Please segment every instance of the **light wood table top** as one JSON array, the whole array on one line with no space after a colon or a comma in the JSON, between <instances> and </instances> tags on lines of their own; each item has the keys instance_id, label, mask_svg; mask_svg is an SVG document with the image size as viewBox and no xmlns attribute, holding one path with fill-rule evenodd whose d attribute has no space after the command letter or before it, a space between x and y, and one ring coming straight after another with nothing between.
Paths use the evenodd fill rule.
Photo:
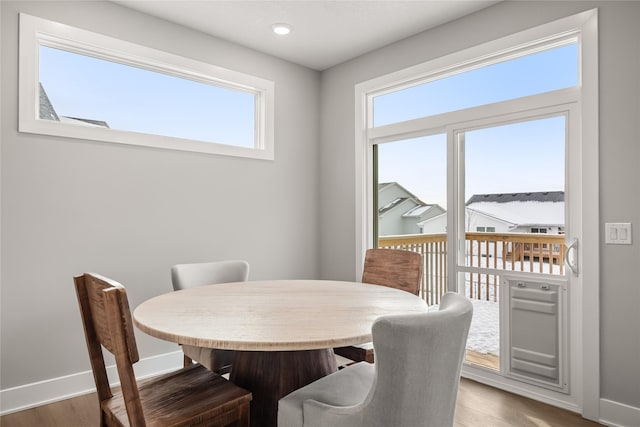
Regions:
<instances>
[{"instance_id":1,"label":"light wood table top","mask_svg":"<svg viewBox=\"0 0 640 427\"><path fill-rule=\"evenodd\" d=\"M271 280L209 285L160 295L142 303L134 310L134 320L137 327L147 334L168 341L201 347L250 351L279 351L323 349L371 341L371 327L376 318L385 315L428 311L424 301L410 293L387 287L353 282L310 280Z\"/></svg>"}]
</instances>

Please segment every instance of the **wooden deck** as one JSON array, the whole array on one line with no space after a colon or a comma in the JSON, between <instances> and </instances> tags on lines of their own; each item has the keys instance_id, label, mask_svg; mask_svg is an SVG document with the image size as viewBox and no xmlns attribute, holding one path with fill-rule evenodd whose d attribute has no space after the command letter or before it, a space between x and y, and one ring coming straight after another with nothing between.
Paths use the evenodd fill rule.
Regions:
<instances>
[{"instance_id":1,"label":"wooden deck","mask_svg":"<svg viewBox=\"0 0 640 427\"><path fill-rule=\"evenodd\" d=\"M493 370L498 371L500 368L499 356L497 355L480 353L478 352L467 350L465 357L465 362L485 367Z\"/></svg>"}]
</instances>

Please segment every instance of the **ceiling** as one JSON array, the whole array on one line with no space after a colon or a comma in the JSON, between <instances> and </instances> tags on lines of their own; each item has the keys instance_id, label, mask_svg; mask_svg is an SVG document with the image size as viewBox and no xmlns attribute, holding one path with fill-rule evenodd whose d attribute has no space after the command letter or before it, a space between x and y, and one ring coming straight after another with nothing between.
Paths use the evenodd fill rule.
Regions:
<instances>
[{"instance_id":1,"label":"ceiling","mask_svg":"<svg viewBox=\"0 0 640 427\"><path fill-rule=\"evenodd\" d=\"M363 0L359 1L339 0L290 0L286 1L204 0L197 1L189 0L112 0L121 5L178 24L317 70L322 70L381 47L495 4L497 0ZM294 29L288 36L276 36L271 29L272 23L289 23Z\"/></svg>"}]
</instances>

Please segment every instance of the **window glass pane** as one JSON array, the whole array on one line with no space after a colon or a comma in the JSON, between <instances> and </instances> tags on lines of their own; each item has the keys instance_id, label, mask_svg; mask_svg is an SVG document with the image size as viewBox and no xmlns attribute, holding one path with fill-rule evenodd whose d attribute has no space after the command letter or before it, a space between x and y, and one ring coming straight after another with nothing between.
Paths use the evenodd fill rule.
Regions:
<instances>
[{"instance_id":1,"label":"window glass pane","mask_svg":"<svg viewBox=\"0 0 640 427\"><path fill-rule=\"evenodd\" d=\"M438 134L433 136L415 138L391 142L377 145L378 153L378 179L379 183L378 196L379 236L427 233L446 233L446 214L435 221L425 221L437 217L446 212L447 201L446 166L446 134Z\"/></svg>"},{"instance_id":2,"label":"window glass pane","mask_svg":"<svg viewBox=\"0 0 640 427\"><path fill-rule=\"evenodd\" d=\"M53 120L84 126L101 126L119 130L166 136L252 148L255 146L255 94L191 80L49 47L40 45L39 60L40 98L40 119Z\"/></svg>"},{"instance_id":3,"label":"window glass pane","mask_svg":"<svg viewBox=\"0 0 640 427\"><path fill-rule=\"evenodd\" d=\"M374 127L453 111L517 98L575 86L578 84L578 48L576 43L571 44L464 72L397 91L374 97L373 103Z\"/></svg>"},{"instance_id":4,"label":"window glass pane","mask_svg":"<svg viewBox=\"0 0 640 427\"><path fill-rule=\"evenodd\" d=\"M484 229L496 234L490 238L475 236L468 237L464 265L474 267L504 269L549 274L563 274L563 231L565 224L565 153L566 121L564 116L560 116L464 132L465 181L465 231ZM482 293L485 289L494 290L488 285L486 276L472 274L468 285L472 295Z\"/></svg>"},{"instance_id":5,"label":"window glass pane","mask_svg":"<svg viewBox=\"0 0 640 427\"><path fill-rule=\"evenodd\" d=\"M378 236L377 247L384 248L400 249L416 251L422 254L425 267L421 295L429 304L437 304L440 297L447 289L447 265L446 261L447 229L447 187L446 134L440 134L431 136L396 141L377 145L378 153L378 212Z\"/></svg>"}]
</instances>

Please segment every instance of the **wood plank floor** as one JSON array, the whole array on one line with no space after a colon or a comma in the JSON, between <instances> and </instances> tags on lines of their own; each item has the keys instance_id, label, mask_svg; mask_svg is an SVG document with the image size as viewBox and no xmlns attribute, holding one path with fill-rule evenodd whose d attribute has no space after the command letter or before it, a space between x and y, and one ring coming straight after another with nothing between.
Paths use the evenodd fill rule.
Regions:
<instances>
[{"instance_id":1,"label":"wood plank floor","mask_svg":"<svg viewBox=\"0 0 640 427\"><path fill-rule=\"evenodd\" d=\"M597 426L600 424L582 419L580 415L503 391L463 378L460 385L456 408L454 427L568 427ZM0 417L0 427L88 427L99 426L97 396L94 393L7 415Z\"/></svg>"}]
</instances>

